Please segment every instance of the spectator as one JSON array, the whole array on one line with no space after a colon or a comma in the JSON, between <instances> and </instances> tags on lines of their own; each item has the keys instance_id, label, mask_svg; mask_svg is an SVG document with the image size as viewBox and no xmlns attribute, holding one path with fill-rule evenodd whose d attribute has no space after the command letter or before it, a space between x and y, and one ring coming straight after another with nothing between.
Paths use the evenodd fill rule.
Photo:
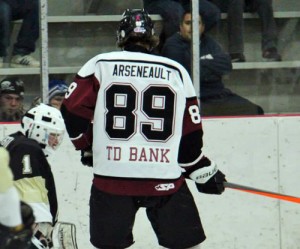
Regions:
<instances>
[{"instance_id":1,"label":"spectator","mask_svg":"<svg viewBox=\"0 0 300 249\"><path fill-rule=\"evenodd\" d=\"M10 44L11 26L11 21L22 19L23 21L18 35L17 40L13 47L11 65L13 67L18 67L22 66L31 67L39 67L40 63L29 54L33 53L35 50L35 43L39 36L39 0L0 0L0 67L3 67L4 59L7 55L7 50Z\"/></svg>"},{"instance_id":2,"label":"spectator","mask_svg":"<svg viewBox=\"0 0 300 249\"><path fill-rule=\"evenodd\" d=\"M0 121L8 122L15 121L20 121L21 118L24 113L23 102L24 88L24 84L22 80L18 78L14 77L7 77L0 82L0 109L1 111L0 116Z\"/></svg>"},{"instance_id":3,"label":"spectator","mask_svg":"<svg viewBox=\"0 0 300 249\"><path fill-rule=\"evenodd\" d=\"M153 32L153 22L145 10L126 10L117 30L117 44L123 50L97 55L89 60L78 72L62 105L62 111L70 138L76 149L82 151L82 163L93 167L94 176L90 196L90 240L95 248L129 248L134 242L132 230L138 208L145 208L160 246L166 248L200 248L199 244L205 240L205 235L194 199L185 180L190 179L196 183L198 191L209 194L223 194L225 175L217 169L216 164L205 156L202 151L203 142L202 138L203 132L197 97L191 80L186 70L178 63L172 60L151 54L150 49L157 44ZM91 133L91 121L94 126Z\"/></svg>"},{"instance_id":4,"label":"spectator","mask_svg":"<svg viewBox=\"0 0 300 249\"><path fill-rule=\"evenodd\" d=\"M64 96L68 89L68 87L65 81L61 80L57 80L53 79L54 80L50 80L49 85L49 94L48 92L49 103L50 105L57 108L57 109L61 109L60 108L64 99Z\"/></svg>"},{"instance_id":5,"label":"spectator","mask_svg":"<svg viewBox=\"0 0 300 249\"><path fill-rule=\"evenodd\" d=\"M221 47L218 43L205 33L205 20L201 18L202 14L200 12L200 20L199 27L201 36L200 51L200 92L201 112L202 116L215 116L238 115L250 115L263 114L263 108L232 92L224 86L222 79L223 76L230 73L232 69L232 64L229 55L223 51ZM191 61L192 57L191 52L191 45L192 29L191 27L192 19L190 10L187 8L182 17L180 28L180 32L175 34L167 40L162 50L162 55L170 58L178 62L184 66L191 75Z\"/></svg>"},{"instance_id":6,"label":"spectator","mask_svg":"<svg viewBox=\"0 0 300 249\"><path fill-rule=\"evenodd\" d=\"M159 53L166 39L175 33L179 30L180 19L184 11L182 5L186 4L187 0L143 0L145 10L152 14L160 14L163 20L163 25L162 30L160 36L160 43L158 47L158 51ZM202 9L205 9L205 13L207 14L207 31L213 27L220 19L220 12L217 7L206 0L199 0L199 5L200 3Z\"/></svg>"},{"instance_id":7,"label":"spectator","mask_svg":"<svg viewBox=\"0 0 300 249\"><path fill-rule=\"evenodd\" d=\"M220 8L221 12L224 12L228 14L227 20L228 26L228 50L230 54L232 62L245 62L244 47L244 36L243 38L244 27L243 12L257 12L261 21L262 31L262 37L261 41L262 55L263 58L269 61L281 61L281 57L277 50L277 29L273 14L272 0L226 0L228 1L220 0L209 0Z\"/></svg>"},{"instance_id":8,"label":"spectator","mask_svg":"<svg viewBox=\"0 0 300 249\"><path fill-rule=\"evenodd\" d=\"M61 105L64 99L64 96L68 89L68 87L65 81L61 80L55 80L55 79L49 81L49 90L48 95L49 105L55 107L60 110ZM38 97L35 97L31 104L31 108L36 106L43 102L40 96L36 96Z\"/></svg>"}]
</instances>

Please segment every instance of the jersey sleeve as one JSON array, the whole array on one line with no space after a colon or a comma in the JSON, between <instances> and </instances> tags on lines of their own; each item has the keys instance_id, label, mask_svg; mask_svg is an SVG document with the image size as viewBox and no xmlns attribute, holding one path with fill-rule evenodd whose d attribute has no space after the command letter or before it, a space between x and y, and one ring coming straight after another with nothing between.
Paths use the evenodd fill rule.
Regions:
<instances>
[{"instance_id":1,"label":"jersey sleeve","mask_svg":"<svg viewBox=\"0 0 300 249\"><path fill-rule=\"evenodd\" d=\"M185 171L184 175L187 177L193 172L198 169L202 168L211 164L211 162L208 158L204 156L202 152L203 142L203 131L202 122L199 105L195 92L195 90L190 79L190 77L183 74L183 78L185 83L186 104L183 118L182 131L182 136L180 142L178 158L178 163Z\"/></svg>"},{"instance_id":2,"label":"jersey sleeve","mask_svg":"<svg viewBox=\"0 0 300 249\"><path fill-rule=\"evenodd\" d=\"M11 171L9 167L9 156L7 151L2 147L0 147L0 204L1 202L0 209L0 224L10 227L16 226L22 223L21 216L20 206L20 202L18 194L16 190L13 186L13 176Z\"/></svg>"},{"instance_id":3,"label":"jersey sleeve","mask_svg":"<svg viewBox=\"0 0 300 249\"><path fill-rule=\"evenodd\" d=\"M18 194L16 190L12 185L11 187L6 190L8 191L4 192L5 193L0 192L0 204L1 202L0 209L0 228L2 224L3 225L9 227L14 227L18 225L22 224L21 212L20 207L20 200Z\"/></svg>"},{"instance_id":4,"label":"jersey sleeve","mask_svg":"<svg viewBox=\"0 0 300 249\"><path fill-rule=\"evenodd\" d=\"M1 178L0 183L0 193L2 193L6 192L9 188L13 186L13 176L9 167L9 156L7 151L2 147L0 147L0 174Z\"/></svg>"},{"instance_id":5,"label":"jersey sleeve","mask_svg":"<svg viewBox=\"0 0 300 249\"><path fill-rule=\"evenodd\" d=\"M62 109L61 109L69 136L74 145L77 150L85 149L91 146L92 142L92 133L91 124L93 119L97 96L100 86L100 82L99 78L96 74L95 69L97 61L97 57L94 57L85 64L78 73L75 78L73 83L71 83L63 103Z\"/></svg>"}]
</instances>

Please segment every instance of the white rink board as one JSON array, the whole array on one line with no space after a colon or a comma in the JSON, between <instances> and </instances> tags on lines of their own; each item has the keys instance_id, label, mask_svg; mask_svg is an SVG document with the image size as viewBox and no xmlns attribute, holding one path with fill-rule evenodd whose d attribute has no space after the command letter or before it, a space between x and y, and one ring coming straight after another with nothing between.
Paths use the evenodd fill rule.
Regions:
<instances>
[{"instance_id":1,"label":"white rink board","mask_svg":"<svg viewBox=\"0 0 300 249\"><path fill-rule=\"evenodd\" d=\"M279 152L280 174L280 191L285 194L297 196L300 196L300 145L300 118L295 118L292 120L283 118L279 122L279 133L281 137L279 137ZM281 224L282 240L282 249L300 249L300 205L296 205L288 202L282 202L280 209L282 220Z\"/></svg>"},{"instance_id":2,"label":"white rink board","mask_svg":"<svg viewBox=\"0 0 300 249\"><path fill-rule=\"evenodd\" d=\"M236 118L204 119L204 151L206 155L217 163L219 167L227 176L227 180L232 182L291 195L300 196L300 171L298 165L300 161L300 117L260 117L256 118ZM197 203L207 237L206 241L202 244L201 249L300 249L300 205L228 189L221 196L207 195L198 193L193 182L188 181ZM76 223L79 249L93 249L89 242L88 227L88 210L89 192L92 179L92 169L82 166L80 162L80 153L75 151L68 138L53 157L49 159L55 176L60 208L59 220ZM145 214L145 210L141 209L138 213L134 229L134 235L136 242L131 248L136 249L158 249L157 241ZM9 133L17 130L19 125L0 125L0 135Z\"/></svg>"}]
</instances>

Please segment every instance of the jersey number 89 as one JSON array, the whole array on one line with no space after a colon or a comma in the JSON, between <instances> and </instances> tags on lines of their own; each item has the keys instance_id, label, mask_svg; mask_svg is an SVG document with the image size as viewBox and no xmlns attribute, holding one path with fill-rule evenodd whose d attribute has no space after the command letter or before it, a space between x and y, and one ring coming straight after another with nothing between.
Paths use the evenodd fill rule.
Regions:
<instances>
[{"instance_id":1,"label":"jersey number 89","mask_svg":"<svg viewBox=\"0 0 300 249\"><path fill-rule=\"evenodd\" d=\"M168 140L173 134L175 114L176 94L169 86L150 85L140 93L130 84L126 84L114 83L105 89L106 121L105 128L106 132L111 139L120 139L129 140L137 131L136 127L139 125L141 134L147 141L159 141L163 142ZM139 119L140 112L143 114L140 120Z\"/></svg>"}]
</instances>

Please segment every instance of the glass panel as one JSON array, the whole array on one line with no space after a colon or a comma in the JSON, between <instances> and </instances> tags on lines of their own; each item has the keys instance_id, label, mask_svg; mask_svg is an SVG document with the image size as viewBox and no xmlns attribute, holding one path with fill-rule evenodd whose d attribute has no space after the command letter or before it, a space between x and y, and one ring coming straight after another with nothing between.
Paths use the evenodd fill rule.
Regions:
<instances>
[{"instance_id":1,"label":"glass panel","mask_svg":"<svg viewBox=\"0 0 300 249\"><path fill-rule=\"evenodd\" d=\"M121 15L125 9L134 6L137 8L142 7L142 1L138 0L130 0L125 2L121 1L106 1L90 0L86 1L78 0L63 0L53 0L48 2L48 22L49 60L50 84L52 80L63 80L69 85L80 68L91 58L101 53L117 50L116 43L116 29Z\"/></svg>"},{"instance_id":2,"label":"glass panel","mask_svg":"<svg viewBox=\"0 0 300 249\"><path fill-rule=\"evenodd\" d=\"M243 61L232 61L233 70L223 76L221 67L223 63L221 59L213 68L212 61L218 58L218 53L210 61L204 58L200 59L202 72L201 89L203 95L209 94L214 91L210 96L201 97L202 116L213 116L242 115L253 114L253 108L259 109L255 105L259 106L263 109L265 114L299 114L300 94L300 52L299 35L300 1L294 1L288 3L285 1L273 1L273 12L274 18L268 14L268 10L272 10L272 6L267 4L264 6L247 5L240 22L235 21L231 21L229 11L228 1L210 0L214 3L221 9L222 15L219 23L204 35L209 36L220 45L225 53L239 53L244 55L244 57L239 56ZM209 45L206 38L202 37L201 42L202 57L208 54L214 55L212 41ZM225 89L217 91L216 82L223 83ZM236 27L241 27L242 32L233 32ZM201 14L205 11L206 6L202 4ZM243 39L238 43L238 33ZM233 15L237 17L236 9ZM265 51L269 51L269 56L267 56ZM239 48L237 44L243 44ZM216 88L212 90L214 83ZM272 21L276 22L273 27ZM241 102L245 103L242 108ZM205 23L208 20L206 16ZM218 80L218 76L222 75Z\"/></svg>"},{"instance_id":3,"label":"glass panel","mask_svg":"<svg viewBox=\"0 0 300 249\"><path fill-rule=\"evenodd\" d=\"M243 18L244 26L244 54L247 62L233 63L233 71L221 78L226 89L262 107L266 114L299 113L299 107L300 61L299 25L300 11L300 1L292 0L287 3L283 0L273 1L273 12L278 33L278 51L282 58L282 62L267 62L262 56L261 42L262 34L261 20L257 14L245 13ZM53 0L48 2L49 79L59 79L71 83L75 74L86 61L99 53L117 50L115 43L115 34L119 18L125 8L136 8L143 7L143 0L122 1L94 0L85 1L81 0ZM25 67L20 69L12 68L10 64L12 57L13 47L22 24L22 20L12 21L11 44L0 68L0 81L7 76L19 75L25 84L24 106L28 108L34 100L34 97L41 95L40 82L40 68ZM212 29L207 34L219 43L225 52L229 52L228 31L228 14L224 11L218 24ZM39 46L40 39L35 42L36 48L30 55L38 61L40 56ZM156 22L158 33L161 29L162 22ZM210 2L217 2L217 0L210 0ZM242 114L237 112L233 115Z\"/></svg>"},{"instance_id":4,"label":"glass panel","mask_svg":"<svg viewBox=\"0 0 300 249\"><path fill-rule=\"evenodd\" d=\"M92 15L121 15L126 8L143 8L143 0L129 0L125 1L107 0L51 0L48 4L48 10L49 16L69 16Z\"/></svg>"},{"instance_id":5,"label":"glass panel","mask_svg":"<svg viewBox=\"0 0 300 249\"><path fill-rule=\"evenodd\" d=\"M0 1L0 49L0 82L2 82L0 86L0 121L19 121L23 112L27 110L33 100L34 92L39 90L39 72L40 68L39 37L39 1ZM21 80L24 84L24 95L22 96L23 91L18 91ZM16 101L20 96L22 100L16 104ZM23 111L14 112L19 108ZM9 97L10 101L6 101Z\"/></svg>"},{"instance_id":6,"label":"glass panel","mask_svg":"<svg viewBox=\"0 0 300 249\"><path fill-rule=\"evenodd\" d=\"M73 23L69 22L67 23L51 23L48 28L49 32L49 63L50 67L68 67L81 66L89 59L100 53L116 50L116 42L115 33L117 22L77 22Z\"/></svg>"}]
</instances>

